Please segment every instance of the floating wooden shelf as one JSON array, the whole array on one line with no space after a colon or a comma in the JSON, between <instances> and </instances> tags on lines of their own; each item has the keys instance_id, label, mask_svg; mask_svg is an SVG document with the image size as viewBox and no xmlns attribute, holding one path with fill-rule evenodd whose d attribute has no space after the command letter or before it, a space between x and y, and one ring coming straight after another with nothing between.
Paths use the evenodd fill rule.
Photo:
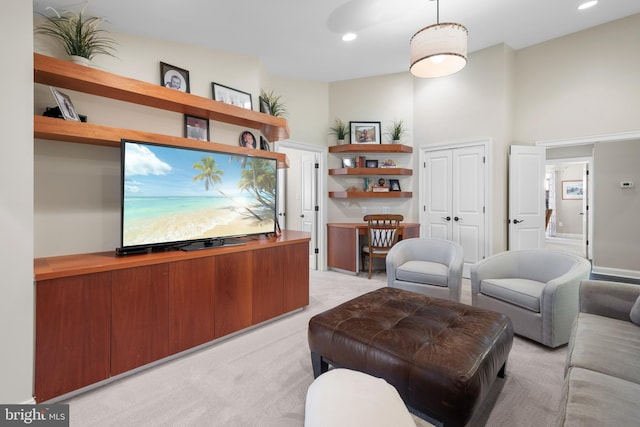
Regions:
<instances>
[{"instance_id":1,"label":"floating wooden shelf","mask_svg":"<svg viewBox=\"0 0 640 427\"><path fill-rule=\"evenodd\" d=\"M117 75L104 71L35 53L34 58L34 82L39 83L132 103L195 116L206 117L212 120L259 130L271 142L289 138L288 124L285 119L227 104L221 102L157 85Z\"/></svg>"},{"instance_id":2,"label":"floating wooden shelf","mask_svg":"<svg viewBox=\"0 0 640 427\"><path fill-rule=\"evenodd\" d=\"M394 191L385 192L355 191L334 191L329 193L329 198L336 198L349 199L356 198L412 198L412 192Z\"/></svg>"},{"instance_id":3,"label":"floating wooden shelf","mask_svg":"<svg viewBox=\"0 0 640 427\"><path fill-rule=\"evenodd\" d=\"M288 160L285 154L212 142L204 142L190 139L140 131L110 127L96 124L71 121L56 118L40 116L34 116L34 138L106 146L120 148L121 138L142 141L159 143L182 147L221 151L226 153L265 157L278 160L278 168L288 168Z\"/></svg>"},{"instance_id":4,"label":"floating wooden shelf","mask_svg":"<svg viewBox=\"0 0 640 427\"><path fill-rule=\"evenodd\" d=\"M405 168L341 168L337 169L329 169L329 175L352 175L356 176L377 175L412 175L412 170Z\"/></svg>"},{"instance_id":5,"label":"floating wooden shelf","mask_svg":"<svg viewBox=\"0 0 640 427\"><path fill-rule=\"evenodd\" d=\"M344 144L346 145L329 146L329 152L332 153L413 153L413 147L400 144Z\"/></svg>"}]
</instances>

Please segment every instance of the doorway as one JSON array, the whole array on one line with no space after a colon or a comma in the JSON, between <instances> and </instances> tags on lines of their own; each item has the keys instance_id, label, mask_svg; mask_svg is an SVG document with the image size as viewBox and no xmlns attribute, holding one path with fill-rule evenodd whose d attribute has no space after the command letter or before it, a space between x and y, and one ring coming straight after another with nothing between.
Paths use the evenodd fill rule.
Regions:
<instances>
[{"instance_id":1,"label":"doorway","mask_svg":"<svg viewBox=\"0 0 640 427\"><path fill-rule=\"evenodd\" d=\"M279 199L278 204L278 215L282 228L310 233L311 239L309 247L309 261L310 269L317 270L326 268L325 250L326 246L326 234L325 230L326 218L326 148L290 141L283 141L276 144L276 151L286 154L289 162L289 167L285 169L280 169L278 188Z\"/></svg>"}]
</instances>

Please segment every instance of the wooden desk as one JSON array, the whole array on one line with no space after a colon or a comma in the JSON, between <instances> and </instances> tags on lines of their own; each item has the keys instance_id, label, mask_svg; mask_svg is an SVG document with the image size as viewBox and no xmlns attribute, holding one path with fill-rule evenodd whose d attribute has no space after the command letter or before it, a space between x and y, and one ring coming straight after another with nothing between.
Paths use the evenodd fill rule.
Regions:
<instances>
[{"instance_id":1,"label":"wooden desk","mask_svg":"<svg viewBox=\"0 0 640 427\"><path fill-rule=\"evenodd\" d=\"M327 224L327 244L328 250L327 259L329 268L336 269L357 274L359 271L360 249L360 236L367 236L368 225L364 222L356 223L331 223ZM420 229L420 224L416 223L401 223L399 231L399 241L403 238L412 238L419 237Z\"/></svg>"}]
</instances>

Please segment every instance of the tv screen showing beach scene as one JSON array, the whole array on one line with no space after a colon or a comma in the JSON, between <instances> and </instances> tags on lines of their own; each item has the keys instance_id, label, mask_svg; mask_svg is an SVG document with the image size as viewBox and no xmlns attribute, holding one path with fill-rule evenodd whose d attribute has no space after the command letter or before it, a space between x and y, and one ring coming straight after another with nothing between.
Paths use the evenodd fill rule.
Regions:
<instances>
[{"instance_id":1,"label":"tv screen showing beach scene","mask_svg":"<svg viewBox=\"0 0 640 427\"><path fill-rule=\"evenodd\" d=\"M175 245L175 249L180 249L180 245L192 242L269 233L275 232L276 214L277 163L275 159L256 157L198 149L171 146L141 141L122 140L121 166L122 170L122 248L145 247Z\"/></svg>"}]
</instances>

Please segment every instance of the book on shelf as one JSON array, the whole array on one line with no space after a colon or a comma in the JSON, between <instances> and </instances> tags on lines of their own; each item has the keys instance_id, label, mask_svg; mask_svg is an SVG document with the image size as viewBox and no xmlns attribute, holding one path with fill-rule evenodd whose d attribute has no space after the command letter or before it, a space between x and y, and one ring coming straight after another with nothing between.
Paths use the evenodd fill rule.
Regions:
<instances>
[{"instance_id":1,"label":"book on shelf","mask_svg":"<svg viewBox=\"0 0 640 427\"><path fill-rule=\"evenodd\" d=\"M373 186L373 192L389 192L389 187L383 186Z\"/></svg>"}]
</instances>

